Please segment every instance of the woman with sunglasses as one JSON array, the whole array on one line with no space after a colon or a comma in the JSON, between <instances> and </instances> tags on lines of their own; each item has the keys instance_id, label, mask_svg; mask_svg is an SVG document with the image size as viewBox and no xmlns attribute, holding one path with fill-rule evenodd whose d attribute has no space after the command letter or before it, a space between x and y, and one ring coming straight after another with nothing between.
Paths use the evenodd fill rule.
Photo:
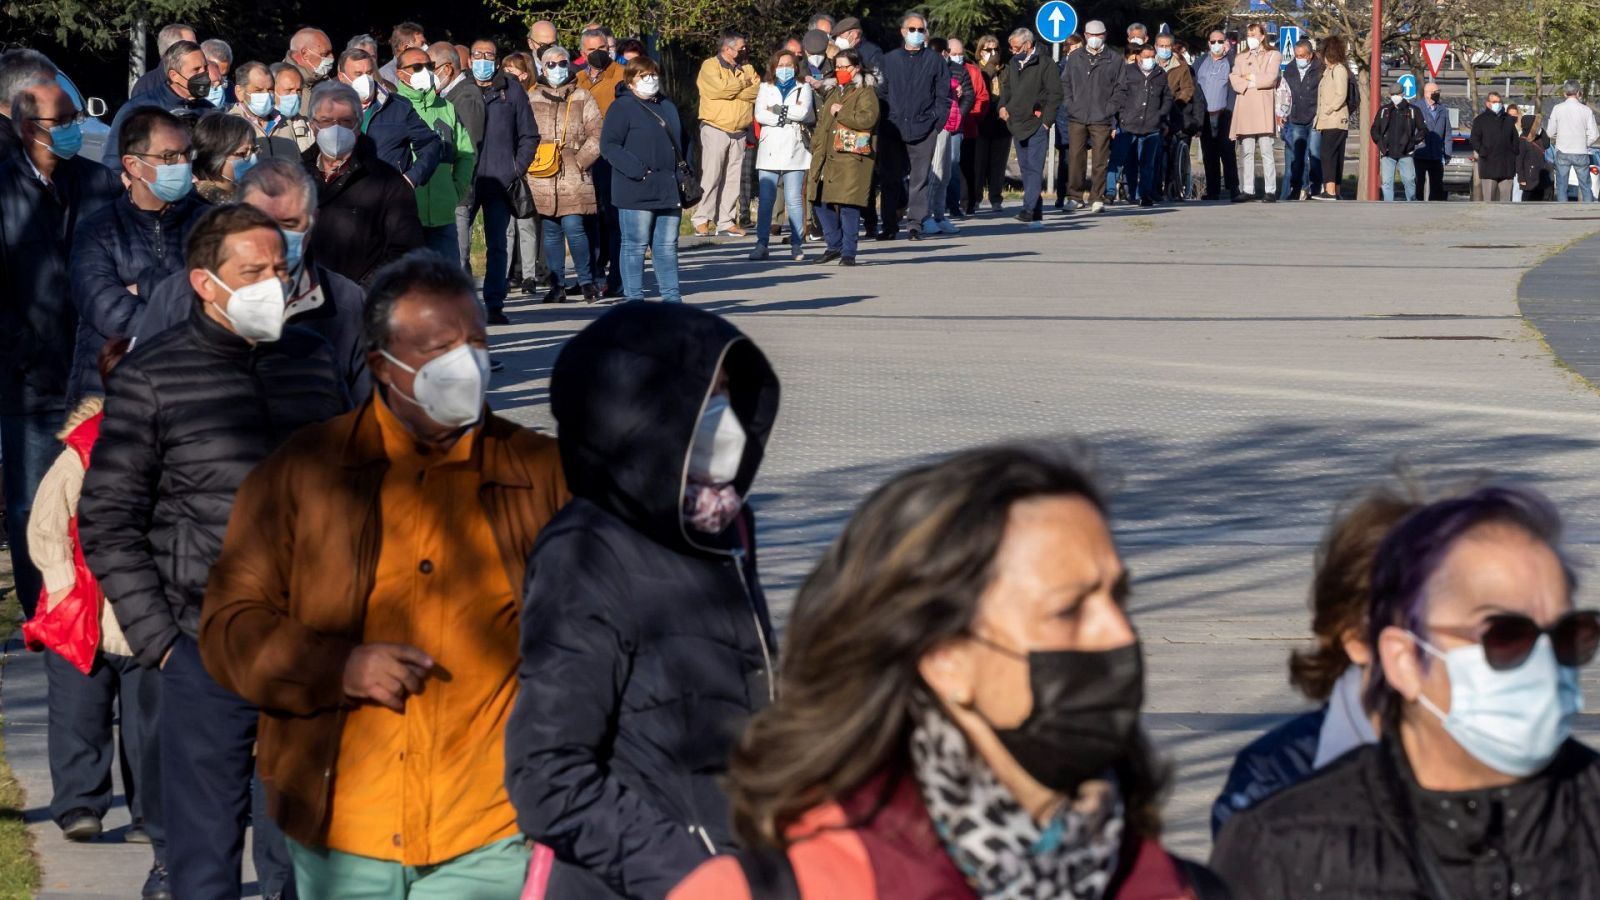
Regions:
<instances>
[{"instance_id":1,"label":"woman with sunglasses","mask_svg":"<svg viewBox=\"0 0 1600 900\"><path fill-rule=\"evenodd\" d=\"M984 194L988 197L990 211L997 213L1001 210L1006 167L1011 151L1011 135L1007 125L998 117L999 103L989 104L977 123L977 135L972 154L971 189L964 196L965 213L970 216L975 213ZM1000 76L1004 69L1000 40L994 34L985 34L976 41L976 57L990 96L997 99L1000 95Z\"/></svg>"},{"instance_id":2,"label":"woman with sunglasses","mask_svg":"<svg viewBox=\"0 0 1600 900\"><path fill-rule=\"evenodd\" d=\"M594 229L598 208L592 170L601 153L602 113L593 95L575 81L568 50L559 45L548 46L541 53L541 76L529 92L541 140L554 145L560 164L553 173L527 176L541 224L544 260L549 270L549 290L543 297L542 303L568 303L565 276L566 252L570 249L577 286L585 302L599 301L602 287L595 283L588 233Z\"/></svg>"},{"instance_id":3,"label":"woman with sunglasses","mask_svg":"<svg viewBox=\"0 0 1600 900\"><path fill-rule=\"evenodd\" d=\"M1573 719L1582 706L1578 669L1591 661L1600 642L1600 613L1573 609L1574 574L1561 554L1561 519L1547 498L1527 488L1486 487L1464 496L1432 503L1407 517L1382 543L1374 560L1367 642L1375 654L1363 699L1380 723L1381 741L1352 752L1313 777L1233 816L1221 833L1211 861L1240 900L1380 897L1397 898L1600 897L1600 756L1571 737Z\"/></svg>"}]
</instances>

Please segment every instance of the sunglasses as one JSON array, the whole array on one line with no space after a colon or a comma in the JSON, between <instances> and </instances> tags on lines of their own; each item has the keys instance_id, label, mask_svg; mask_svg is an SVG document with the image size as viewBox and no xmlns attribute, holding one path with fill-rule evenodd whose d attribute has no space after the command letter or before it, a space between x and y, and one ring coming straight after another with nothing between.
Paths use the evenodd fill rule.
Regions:
<instances>
[{"instance_id":1,"label":"sunglasses","mask_svg":"<svg viewBox=\"0 0 1600 900\"><path fill-rule=\"evenodd\" d=\"M906 29L908 33L926 33L927 29L923 27L915 27L913 26Z\"/></svg>"},{"instance_id":2,"label":"sunglasses","mask_svg":"<svg viewBox=\"0 0 1600 900\"><path fill-rule=\"evenodd\" d=\"M1591 662L1600 648L1600 610L1577 610L1564 615L1546 630L1530 617L1519 614L1499 614L1488 616L1480 626L1459 628L1430 626L1430 630L1477 642L1483 646L1488 665L1495 671L1508 671L1520 667L1530 656L1539 637L1548 633L1558 663L1567 667L1579 667Z\"/></svg>"}]
</instances>

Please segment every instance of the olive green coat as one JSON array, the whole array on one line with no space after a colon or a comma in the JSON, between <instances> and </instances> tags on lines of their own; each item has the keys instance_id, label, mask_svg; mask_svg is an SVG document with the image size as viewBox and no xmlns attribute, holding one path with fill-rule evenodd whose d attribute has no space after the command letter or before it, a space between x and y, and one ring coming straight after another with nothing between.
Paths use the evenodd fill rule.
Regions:
<instances>
[{"instance_id":1,"label":"olive green coat","mask_svg":"<svg viewBox=\"0 0 1600 900\"><path fill-rule=\"evenodd\" d=\"M808 179L808 196L817 202L865 207L868 203L875 156L864 156L836 151L833 142L833 130L836 123L847 129L873 133L873 149L877 147L876 130L880 109L875 91L869 87L853 84L846 88L832 87L817 103L817 124L814 131L812 162ZM843 104L836 118L832 111L835 103Z\"/></svg>"}]
</instances>

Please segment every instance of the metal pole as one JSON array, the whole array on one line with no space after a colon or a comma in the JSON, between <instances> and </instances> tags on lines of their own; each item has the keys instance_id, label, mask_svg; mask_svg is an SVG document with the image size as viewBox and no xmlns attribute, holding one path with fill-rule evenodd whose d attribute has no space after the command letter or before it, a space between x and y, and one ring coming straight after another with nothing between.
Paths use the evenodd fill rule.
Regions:
<instances>
[{"instance_id":1,"label":"metal pole","mask_svg":"<svg viewBox=\"0 0 1600 900\"><path fill-rule=\"evenodd\" d=\"M1045 191L1048 195L1057 193L1056 178L1058 150L1056 141L1057 135L1053 135L1047 146L1047 154L1045 178ZM1052 45L1052 57L1059 69L1060 50L1061 44L1055 41ZM1047 133L1054 123L1042 123Z\"/></svg>"},{"instance_id":2,"label":"metal pole","mask_svg":"<svg viewBox=\"0 0 1600 900\"><path fill-rule=\"evenodd\" d=\"M1370 47L1369 97L1368 106L1375 106L1381 96L1383 71L1382 55L1383 23L1383 0L1373 0L1373 10ZM1370 125L1362 121L1363 144L1368 154L1366 200L1375 201L1380 197L1379 190L1380 170L1379 155L1371 144ZM1363 119L1371 118L1376 112L1372 108L1363 111Z\"/></svg>"}]
</instances>

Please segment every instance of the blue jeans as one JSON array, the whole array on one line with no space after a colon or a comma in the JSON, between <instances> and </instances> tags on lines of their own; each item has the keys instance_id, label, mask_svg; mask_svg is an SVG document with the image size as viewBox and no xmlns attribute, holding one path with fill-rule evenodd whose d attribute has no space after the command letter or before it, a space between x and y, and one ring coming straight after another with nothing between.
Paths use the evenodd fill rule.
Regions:
<instances>
[{"instance_id":1,"label":"blue jeans","mask_svg":"<svg viewBox=\"0 0 1600 900\"><path fill-rule=\"evenodd\" d=\"M1124 163L1124 173L1136 176L1131 180L1128 193L1130 200L1154 200L1158 190L1157 177L1160 170L1158 165L1163 138L1158 131L1147 134L1130 136L1128 153Z\"/></svg>"},{"instance_id":2,"label":"blue jeans","mask_svg":"<svg viewBox=\"0 0 1600 900\"><path fill-rule=\"evenodd\" d=\"M577 213L558 217L543 217L541 228L545 260L554 284L564 284L564 273L565 265L563 239L570 250L579 286L593 283L592 259L586 229L586 217Z\"/></svg>"},{"instance_id":3,"label":"blue jeans","mask_svg":"<svg viewBox=\"0 0 1600 900\"><path fill-rule=\"evenodd\" d=\"M1129 156L1129 150L1133 141L1133 135L1124 130L1119 130L1112 140L1107 169L1105 195L1107 199L1115 199L1119 177L1123 182L1127 180L1123 170Z\"/></svg>"},{"instance_id":4,"label":"blue jeans","mask_svg":"<svg viewBox=\"0 0 1600 900\"><path fill-rule=\"evenodd\" d=\"M618 209L621 237L621 271L624 296L628 301L644 299L644 255L646 246L650 246L657 285L662 298L665 302L683 302L679 284L677 258L681 209L652 210Z\"/></svg>"},{"instance_id":5,"label":"blue jeans","mask_svg":"<svg viewBox=\"0 0 1600 900\"><path fill-rule=\"evenodd\" d=\"M1397 160L1385 156L1380 159L1380 184L1383 200L1394 201L1394 175L1398 166L1402 181L1405 201L1412 201L1416 199L1416 174L1414 160L1408 156Z\"/></svg>"},{"instance_id":6,"label":"blue jeans","mask_svg":"<svg viewBox=\"0 0 1600 900\"><path fill-rule=\"evenodd\" d=\"M1567 203L1570 178L1569 173L1576 168L1577 182L1582 202L1595 202L1589 176L1590 155L1586 154L1571 154L1556 152L1556 201Z\"/></svg>"},{"instance_id":7,"label":"blue jeans","mask_svg":"<svg viewBox=\"0 0 1600 900\"><path fill-rule=\"evenodd\" d=\"M1286 122L1281 133L1285 148L1285 176L1281 186L1280 199L1288 199L1296 192L1310 187L1311 183L1308 179L1310 146L1312 131L1309 125L1298 125Z\"/></svg>"},{"instance_id":8,"label":"blue jeans","mask_svg":"<svg viewBox=\"0 0 1600 900\"><path fill-rule=\"evenodd\" d=\"M813 208L822 228L827 250L840 253L844 257L853 259L857 253L862 207L817 202Z\"/></svg>"},{"instance_id":9,"label":"blue jeans","mask_svg":"<svg viewBox=\"0 0 1600 900\"><path fill-rule=\"evenodd\" d=\"M1321 155L1321 131L1314 128L1310 131L1307 151L1309 162L1309 189L1314 193L1320 192L1324 186L1323 169Z\"/></svg>"},{"instance_id":10,"label":"blue jeans","mask_svg":"<svg viewBox=\"0 0 1600 900\"><path fill-rule=\"evenodd\" d=\"M1022 211L1036 221L1042 218L1042 194L1044 171L1049 145L1052 139L1050 128L1042 126L1026 139L1015 140L1018 163L1022 178L1024 191Z\"/></svg>"},{"instance_id":11,"label":"blue jeans","mask_svg":"<svg viewBox=\"0 0 1600 900\"><path fill-rule=\"evenodd\" d=\"M452 220L449 224L437 226L423 226L424 246L448 260L459 261L456 224Z\"/></svg>"},{"instance_id":12,"label":"blue jeans","mask_svg":"<svg viewBox=\"0 0 1600 900\"><path fill-rule=\"evenodd\" d=\"M27 529L35 494L44 475L64 448L56 436L66 417L66 411L0 415L0 454L3 458L3 492L6 514L6 527L18 598L26 618L33 618L42 586L42 576L32 562L27 548Z\"/></svg>"},{"instance_id":13,"label":"blue jeans","mask_svg":"<svg viewBox=\"0 0 1600 900\"><path fill-rule=\"evenodd\" d=\"M756 237L757 246L764 248L768 246L773 209L780 179L783 185L786 213L790 231L789 237L793 252L798 253L802 251L805 226L804 205L807 170L776 171L772 170L761 170L757 173L759 178L758 211Z\"/></svg>"}]
</instances>

